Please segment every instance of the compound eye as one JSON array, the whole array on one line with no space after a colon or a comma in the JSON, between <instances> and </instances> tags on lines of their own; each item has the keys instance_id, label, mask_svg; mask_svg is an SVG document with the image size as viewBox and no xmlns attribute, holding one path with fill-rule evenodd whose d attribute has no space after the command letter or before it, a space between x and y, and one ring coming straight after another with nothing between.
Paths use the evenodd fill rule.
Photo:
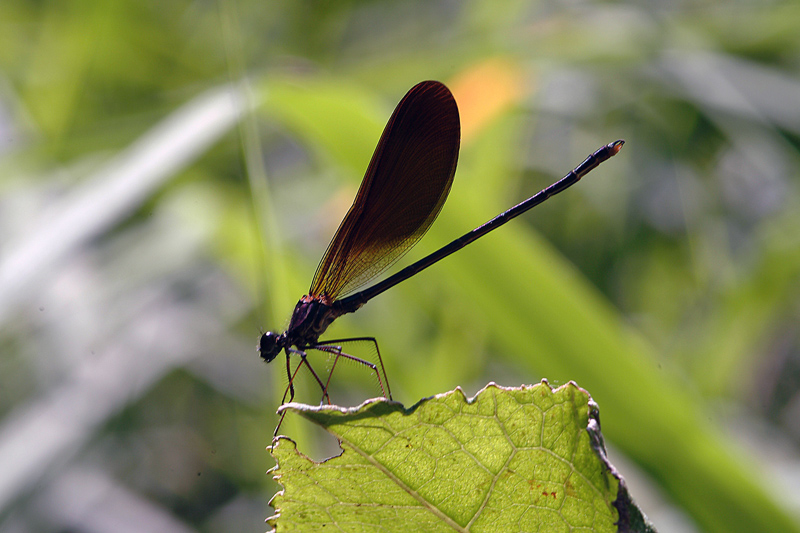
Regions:
<instances>
[{"instance_id":1,"label":"compound eye","mask_svg":"<svg viewBox=\"0 0 800 533\"><path fill-rule=\"evenodd\" d=\"M280 352L282 348L279 341L280 336L272 332L267 332L261 336L258 349L262 358L268 363L272 361Z\"/></svg>"}]
</instances>

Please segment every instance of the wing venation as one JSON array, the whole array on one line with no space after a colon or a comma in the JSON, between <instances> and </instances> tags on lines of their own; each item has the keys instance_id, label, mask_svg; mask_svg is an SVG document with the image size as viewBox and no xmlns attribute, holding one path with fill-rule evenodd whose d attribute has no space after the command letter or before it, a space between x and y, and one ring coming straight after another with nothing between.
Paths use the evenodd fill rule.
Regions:
<instances>
[{"instance_id":1,"label":"wing venation","mask_svg":"<svg viewBox=\"0 0 800 533\"><path fill-rule=\"evenodd\" d=\"M334 236L316 271L309 293L313 295L325 294L334 299L346 295L375 277L396 261L422 237L438 215L450 190L456 167L460 141L460 124L457 106L451 93L442 83L427 80L413 87L400 102L389 120L377 146L355 199Z\"/></svg>"}]
</instances>

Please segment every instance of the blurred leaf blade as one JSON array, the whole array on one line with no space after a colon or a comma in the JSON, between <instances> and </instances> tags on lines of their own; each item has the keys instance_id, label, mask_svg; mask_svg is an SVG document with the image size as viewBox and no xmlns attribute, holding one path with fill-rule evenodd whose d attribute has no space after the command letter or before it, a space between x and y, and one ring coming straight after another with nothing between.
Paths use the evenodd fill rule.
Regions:
<instances>
[{"instance_id":1,"label":"blurred leaf blade","mask_svg":"<svg viewBox=\"0 0 800 533\"><path fill-rule=\"evenodd\" d=\"M267 77L262 85L265 98L264 111L280 120L291 129L297 132L311 147L326 147L325 155L344 168L358 176L362 175L384 125L379 101L373 95L369 95L361 88L342 79L317 77L304 79L302 83L289 77L275 77Z\"/></svg>"},{"instance_id":2,"label":"blurred leaf blade","mask_svg":"<svg viewBox=\"0 0 800 533\"><path fill-rule=\"evenodd\" d=\"M84 184L56 207L51 215L13 244L11 253L0 262L0 284L4 297L0 302L0 320L23 294L28 285L37 281L55 261L74 251L77 247L119 221L137 208L161 186L175 176L179 170L198 157L223 135L228 132L251 106L238 85L232 84L211 90L193 100L159 123L89 176Z\"/></svg>"}]
</instances>

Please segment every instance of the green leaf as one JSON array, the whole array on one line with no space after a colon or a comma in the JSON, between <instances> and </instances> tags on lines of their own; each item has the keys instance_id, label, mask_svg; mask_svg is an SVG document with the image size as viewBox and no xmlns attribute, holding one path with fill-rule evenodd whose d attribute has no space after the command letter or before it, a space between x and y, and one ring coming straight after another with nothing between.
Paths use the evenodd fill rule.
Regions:
<instances>
[{"instance_id":1,"label":"green leaf","mask_svg":"<svg viewBox=\"0 0 800 533\"><path fill-rule=\"evenodd\" d=\"M460 389L422 401L409 409L396 402L373 399L352 410L333 406L284 405L280 410L291 410L312 421L339 438L344 452L318 464L301 454L292 440L279 436L271 449L278 466L272 472L284 488L271 501L277 512L268 522L279 531L497 531L654 531L627 494L624 482L607 460L599 423L599 411L587 392L571 382L554 390L545 381L535 386L504 388L491 383L470 400Z\"/></svg>"}]
</instances>

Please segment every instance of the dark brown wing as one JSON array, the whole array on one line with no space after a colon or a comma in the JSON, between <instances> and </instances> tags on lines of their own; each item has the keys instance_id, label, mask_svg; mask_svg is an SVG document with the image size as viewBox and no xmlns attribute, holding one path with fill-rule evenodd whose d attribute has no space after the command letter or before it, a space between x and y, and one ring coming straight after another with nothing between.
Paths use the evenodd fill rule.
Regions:
<instances>
[{"instance_id":1,"label":"dark brown wing","mask_svg":"<svg viewBox=\"0 0 800 533\"><path fill-rule=\"evenodd\" d=\"M376 276L397 260L423 236L439 213L449 192L455 172L460 142L460 125L457 104L447 87L437 81L424 81L412 88L399 103L384 130L353 204L340 225L316 271L309 294L317 296L325 294L333 300L351 292Z\"/></svg>"}]
</instances>

